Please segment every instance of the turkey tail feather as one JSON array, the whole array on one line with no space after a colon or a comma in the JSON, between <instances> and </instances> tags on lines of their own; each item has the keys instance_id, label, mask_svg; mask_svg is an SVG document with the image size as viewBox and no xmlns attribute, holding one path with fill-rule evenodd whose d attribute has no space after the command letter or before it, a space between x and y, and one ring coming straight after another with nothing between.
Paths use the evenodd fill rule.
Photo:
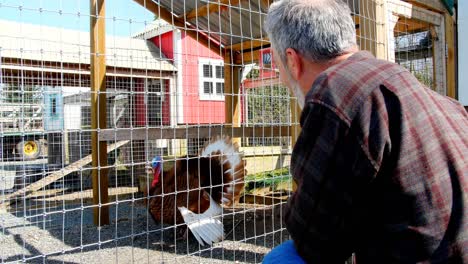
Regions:
<instances>
[{"instance_id":1,"label":"turkey tail feather","mask_svg":"<svg viewBox=\"0 0 468 264\"><path fill-rule=\"evenodd\" d=\"M245 170L246 163L243 159L242 155L239 151L238 143L233 143L230 138L219 138L219 137L210 141L200 152L200 156L204 158L209 158L217 164L222 167L223 172L220 176L222 179L215 179L214 183L221 180L222 187L221 196L215 194L214 197L220 197L219 202L226 206L230 206L239 200L242 191L244 186L244 177L246 174L246 168Z\"/></svg>"},{"instance_id":2,"label":"turkey tail feather","mask_svg":"<svg viewBox=\"0 0 468 264\"><path fill-rule=\"evenodd\" d=\"M224 237L224 230L222 222L218 218L222 213L222 208L209 195L210 206L205 212L201 214L197 214L192 212L184 207L178 207L179 210L185 222L192 233L197 240L202 246L206 244L212 245L213 243L221 241Z\"/></svg>"}]
</instances>

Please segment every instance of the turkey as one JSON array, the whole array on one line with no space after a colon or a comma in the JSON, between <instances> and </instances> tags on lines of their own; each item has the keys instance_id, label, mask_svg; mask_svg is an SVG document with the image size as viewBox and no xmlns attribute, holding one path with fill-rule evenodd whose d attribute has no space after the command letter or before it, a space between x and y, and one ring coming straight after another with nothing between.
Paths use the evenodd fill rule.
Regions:
<instances>
[{"instance_id":1,"label":"turkey","mask_svg":"<svg viewBox=\"0 0 468 264\"><path fill-rule=\"evenodd\" d=\"M214 138L200 151L198 156L190 156L178 158L173 167L167 170L163 170L163 163L161 157L155 157L151 163L153 178L149 191L148 210L156 222L172 225L186 225L200 244L203 245L221 241L224 237L224 230L220 218L222 214L222 206L231 206L238 201L244 186L244 177L246 173L246 163L239 152L237 144L233 144L230 138Z\"/></svg>"}]
</instances>

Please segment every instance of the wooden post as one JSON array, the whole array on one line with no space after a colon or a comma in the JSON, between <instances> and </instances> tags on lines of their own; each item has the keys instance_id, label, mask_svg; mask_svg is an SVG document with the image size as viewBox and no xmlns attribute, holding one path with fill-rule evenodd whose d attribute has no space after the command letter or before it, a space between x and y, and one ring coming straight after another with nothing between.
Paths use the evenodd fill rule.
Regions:
<instances>
[{"instance_id":1,"label":"wooden post","mask_svg":"<svg viewBox=\"0 0 468 264\"><path fill-rule=\"evenodd\" d=\"M300 122L300 118L302 110L299 105L297 101L297 98L293 97L292 96L290 100L291 118L290 132L291 140L291 146L293 149L297 141L298 136L300 135L301 129ZM292 190L295 192L297 189L297 185L295 181L292 181Z\"/></svg>"},{"instance_id":2,"label":"wooden post","mask_svg":"<svg viewBox=\"0 0 468 264\"><path fill-rule=\"evenodd\" d=\"M240 127L241 124L239 92L240 86L240 66L233 65L234 64L231 51L226 51L224 59L225 81L225 122L233 127ZM233 138L232 141L240 146L241 146L241 138Z\"/></svg>"},{"instance_id":3,"label":"wooden post","mask_svg":"<svg viewBox=\"0 0 468 264\"><path fill-rule=\"evenodd\" d=\"M300 121L300 117L302 110L299 105L297 101L297 98L293 97L291 97L290 102L291 120L290 131L291 141L291 145L294 149L294 146L301 131Z\"/></svg>"},{"instance_id":4,"label":"wooden post","mask_svg":"<svg viewBox=\"0 0 468 264\"><path fill-rule=\"evenodd\" d=\"M444 14L445 20L445 27L447 55L447 66L446 70L447 74L447 96L451 97L456 99L457 95L456 90L456 74L455 41L455 33L453 17L447 12Z\"/></svg>"},{"instance_id":5,"label":"wooden post","mask_svg":"<svg viewBox=\"0 0 468 264\"><path fill-rule=\"evenodd\" d=\"M360 34L358 37L359 46L361 50L366 50L370 52L379 59L387 59L387 41L386 20L387 14L385 5L385 1L379 0L360 0L359 7L359 30Z\"/></svg>"},{"instance_id":6,"label":"wooden post","mask_svg":"<svg viewBox=\"0 0 468 264\"><path fill-rule=\"evenodd\" d=\"M441 14L440 16L442 20L442 25L435 25L431 26L431 29L433 41L433 62L434 68L433 66L434 73L435 91L443 95L447 95L447 75L446 54L445 27L443 24L443 17Z\"/></svg>"},{"instance_id":7,"label":"wooden post","mask_svg":"<svg viewBox=\"0 0 468 264\"><path fill-rule=\"evenodd\" d=\"M387 28L386 26L387 32L387 42L388 58L387 60L392 62L396 62L395 53L396 49L395 44L395 38L394 34L395 32L395 28L399 20L399 16L392 13L392 12L388 11L387 16Z\"/></svg>"},{"instance_id":8,"label":"wooden post","mask_svg":"<svg viewBox=\"0 0 468 264\"><path fill-rule=\"evenodd\" d=\"M94 206L94 224L100 226L109 224L108 191L108 168L102 168L107 166L107 145L106 141L99 141L98 129L106 129L106 88L105 84L106 74L105 39L105 0L90 0L90 25L91 73L91 123L92 168L93 200Z\"/></svg>"}]
</instances>

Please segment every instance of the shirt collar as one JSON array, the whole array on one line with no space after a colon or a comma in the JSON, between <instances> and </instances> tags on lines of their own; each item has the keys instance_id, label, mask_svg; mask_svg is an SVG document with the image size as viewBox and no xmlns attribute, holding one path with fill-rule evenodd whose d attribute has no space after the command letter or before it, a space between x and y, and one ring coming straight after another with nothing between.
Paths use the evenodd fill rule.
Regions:
<instances>
[{"instance_id":1,"label":"shirt collar","mask_svg":"<svg viewBox=\"0 0 468 264\"><path fill-rule=\"evenodd\" d=\"M350 56L347 60L357 61L358 60L374 58L374 57L371 52L365 51L359 51Z\"/></svg>"}]
</instances>

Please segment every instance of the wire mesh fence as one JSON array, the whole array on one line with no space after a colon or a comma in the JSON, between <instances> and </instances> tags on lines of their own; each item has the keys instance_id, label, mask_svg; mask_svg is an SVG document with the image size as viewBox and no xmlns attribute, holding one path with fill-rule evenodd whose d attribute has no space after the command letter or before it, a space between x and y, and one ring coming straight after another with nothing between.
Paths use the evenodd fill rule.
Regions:
<instances>
[{"instance_id":1,"label":"wire mesh fence","mask_svg":"<svg viewBox=\"0 0 468 264\"><path fill-rule=\"evenodd\" d=\"M297 104L279 78L262 24L271 0L237 1L110 0L102 1L74 0L22 1L0 0L0 126L1 131L0 150L0 258L2 262L53 263L170 263L174 262L205 263L232 262L259 263L268 250L290 238L282 221L284 206L293 189L289 166L292 149L299 130ZM384 59L392 60L406 67L428 86L441 93L445 92L443 57L443 22L437 14L398 0L348 0L355 20L359 46ZM198 225L206 220L211 225L210 234L197 231ZM416 17L407 14L419 10ZM103 59L96 65L89 61ZM181 207L198 214L186 213Z\"/></svg>"}]
</instances>

